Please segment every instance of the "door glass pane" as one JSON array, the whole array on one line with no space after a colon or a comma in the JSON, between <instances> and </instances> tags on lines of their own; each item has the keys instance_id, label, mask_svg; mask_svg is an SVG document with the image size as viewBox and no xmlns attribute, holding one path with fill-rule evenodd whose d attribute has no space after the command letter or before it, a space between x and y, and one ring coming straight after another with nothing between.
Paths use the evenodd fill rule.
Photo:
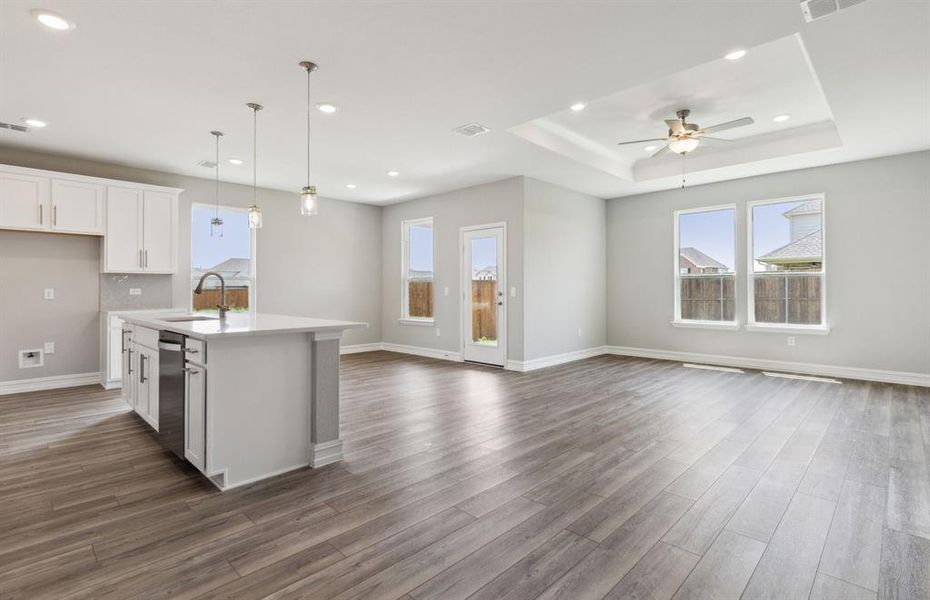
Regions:
<instances>
[{"instance_id":1,"label":"door glass pane","mask_svg":"<svg viewBox=\"0 0 930 600\"><path fill-rule=\"evenodd\" d=\"M472 238L470 246L471 266L471 279L472 343L497 347L498 291L497 237Z\"/></svg>"}]
</instances>

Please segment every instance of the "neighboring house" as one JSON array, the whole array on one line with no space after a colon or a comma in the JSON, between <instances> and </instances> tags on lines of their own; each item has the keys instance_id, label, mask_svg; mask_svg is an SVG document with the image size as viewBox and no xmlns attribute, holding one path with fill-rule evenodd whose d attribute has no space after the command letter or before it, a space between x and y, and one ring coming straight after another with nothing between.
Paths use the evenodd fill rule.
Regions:
<instances>
[{"instance_id":1,"label":"neighboring house","mask_svg":"<svg viewBox=\"0 0 930 600\"><path fill-rule=\"evenodd\" d=\"M195 282L206 272L211 271L219 273L224 279L227 287L244 287L248 286L251 266L249 258L231 258L209 268L195 267L192 271L192 275ZM215 278L211 277L205 283L205 288L217 288L220 286L219 281Z\"/></svg>"},{"instance_id":2,"label":"neighboring house","mask_svg":"<svg viewBox=\"0 0 930 600\"><path fill-rule=\"evenodd\" d=\"M432 271L418 270L410 270L408 276L410 281L432 281L434 276Z\"/></svg>"},{"instance_id":3,"label":"neighboring house","mask_svg":"<svg viewBox=\"0 0 930 600\"><path fill-rule=\"evenodd\" d=\"M813 271L820 270L822 263L823 244L822 237L822 203L820 199L805 201L782 215L789 220L790 242L765 254L757 259L768 271Z\"/></svg>"},{"instance_id":4,"label":"neighboring house","mask_svg":"<svg viewBox=\"0 0 930 600\"><path fill-rule=\"evenodd\" d=\"M487 267L473 270L472 280L487 280L492 281L497 279L496 267L492 266Z\"/></svg>"},{"instance_id":5,"label":"neighboring house","mask_svg":"<svg viewBox=\"0 0 930 600\"><path fill-rule=\"evenodd\" d=\"M697 249L692 247L680 248L679 263L680 274L702 274L725 273L729 272L729 268L725 265Z\"/></svg>"}]
</instances>

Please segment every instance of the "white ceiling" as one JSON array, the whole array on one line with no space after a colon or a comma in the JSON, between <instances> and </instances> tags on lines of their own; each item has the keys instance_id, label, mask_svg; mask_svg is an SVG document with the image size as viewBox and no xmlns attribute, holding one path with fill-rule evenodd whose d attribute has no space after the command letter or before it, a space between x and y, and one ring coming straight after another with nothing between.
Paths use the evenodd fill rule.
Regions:
<instances>
[{"instance_id":1,"label":"white ceiling","mask_svg":"<svg viewBox=\"0 0 930 600\"><path fill-rule=\"evenodd\" d=\"M799 34L842 143L836 147L796 153L802 138L775 132L782 156L756 155L751 162L710 166L688 178L691 184L930 148L930 3L920 0L870 0L807 25L795 0L759 3L680 0L663 2L307 2L41 1L4 0L0 5L0 120L14 122L28 115L48 121L49 127L25 135L0 129L0 143L203 177L213 174L195 163L213 156L212 128L225 131L223 155L248 159L240 168L223 164L222 180L251 182L251 115L244 103L257 100L267 107L259 115L259 185L297 192L305 181L304 73L295 63L307 58L321 65L313 80L313 102L334 102L341 108L335 115L314 114L314 182L324 196L381 204L413 198L514 175L528 175L594 195L612 197L678 186L678 177L653 168L624 177L587 161L554 152L511 133L512 128L565 110L572 102L602 99L675 80L674 75L693 68L718 69L719 58L736 47L752 49ZM696 123L715 123L730 98L739 97L737 112L748 112L762 124L786 90L745 86L733 81L734 95L726 86L663 91L663 99L691 104ZM641 127L605 132L600 142L654 135L648 121L662 118L659 105L628 107ZM28 13L38 7L58 11L78 24L73 31L55 32L40 26ZM474 139L454 135L450 129L476 120L493 130ZM572 114L592 122L580 134L597 130L598 111ZM801 115L823 109L800 104L780 111ZM395 180L385 174L392 168L402 172Z\"/></svg>"}]
</instances>

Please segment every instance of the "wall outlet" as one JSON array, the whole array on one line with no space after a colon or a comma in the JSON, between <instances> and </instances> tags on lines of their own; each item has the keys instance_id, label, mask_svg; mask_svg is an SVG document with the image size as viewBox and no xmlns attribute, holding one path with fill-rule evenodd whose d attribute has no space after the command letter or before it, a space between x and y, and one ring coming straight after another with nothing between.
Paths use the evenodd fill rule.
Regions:
<instances>
[{"instance_id":1,"label":"wall outlet","mask_svg":"<svg viewBox=\"0 0 930 600\"><path fill-rule=\"evenodd\" d=\"M790 346L794 346L796 345L796 341L794 336L788 336L787 339L787 345Z\"/></svg>"},{"instance_id":2,"label":"wall outlet","mask_svg":"<svg viewBox=\"0 0 930 600\"><path fill-rule=\"evenodd\" d=\"M142 295L142 288L129 288L129 295L134 296L138 295Z\"/></svg>"},{"instance_id":3,"label":"wall outlet","mask_svg":"<svg viewBox=\"0 0 930 600\"><path fill-rule=\"evenodd\" d=\"M510 295L512 298L516 298L517 296L517 289L515 286L510 288Z\"/></svg>"},{"instance_id":4,"label":"wall outlet","mask_svg":"<svg viewBox=\"0 0 930 600\"><path fill-rule=\"evenodd\" d=\"M53 342L45 342L44 345L44 353L47 354L54 354L55 352L55 343Z\"/></svg>"},{"instance_id":5,"label":"wall outlet","mask_svg":"<svg viewBox=\"0 0 930 600\"><path fill-rule=\"evenodd\" d=\"M53 300L54 298L54 289L52 288L45 288L44 291L44 299L47 300Z\"/></svg>"},{"instance_id":6,"label":"wall outlet","mask_svg":"<svg viewBox=\"0 0 930 600\"><path fill-rule=\"evenodd\" d=\"M436 328L435 331L435 335L438 337L440 337L441 333L439 328Z\"/></svg>"}]
</instances>

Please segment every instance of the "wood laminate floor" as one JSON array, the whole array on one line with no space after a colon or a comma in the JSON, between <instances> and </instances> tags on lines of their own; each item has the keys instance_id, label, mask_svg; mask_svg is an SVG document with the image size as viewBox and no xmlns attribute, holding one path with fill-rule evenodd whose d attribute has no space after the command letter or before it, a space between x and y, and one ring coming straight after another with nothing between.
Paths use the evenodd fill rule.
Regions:
<instances>
[{"instance_id":1,"label":"wood laminate floor","mask_svg":"<svg viewBox=\"0 0 930 600\"><path fill-rule=\"evenodd\" d=\"M929 598L930 589L930 396L927 389L849 381L837 384L683 368L679 363L605 356L526 374L380 352L342 358L344 462L317 470L305 469L221 495L183 464L166 455L114 392L88 387L0 397L0 598L264 598L440 600L657 598L758 599Z\"/></svg>"}]
</instances>

